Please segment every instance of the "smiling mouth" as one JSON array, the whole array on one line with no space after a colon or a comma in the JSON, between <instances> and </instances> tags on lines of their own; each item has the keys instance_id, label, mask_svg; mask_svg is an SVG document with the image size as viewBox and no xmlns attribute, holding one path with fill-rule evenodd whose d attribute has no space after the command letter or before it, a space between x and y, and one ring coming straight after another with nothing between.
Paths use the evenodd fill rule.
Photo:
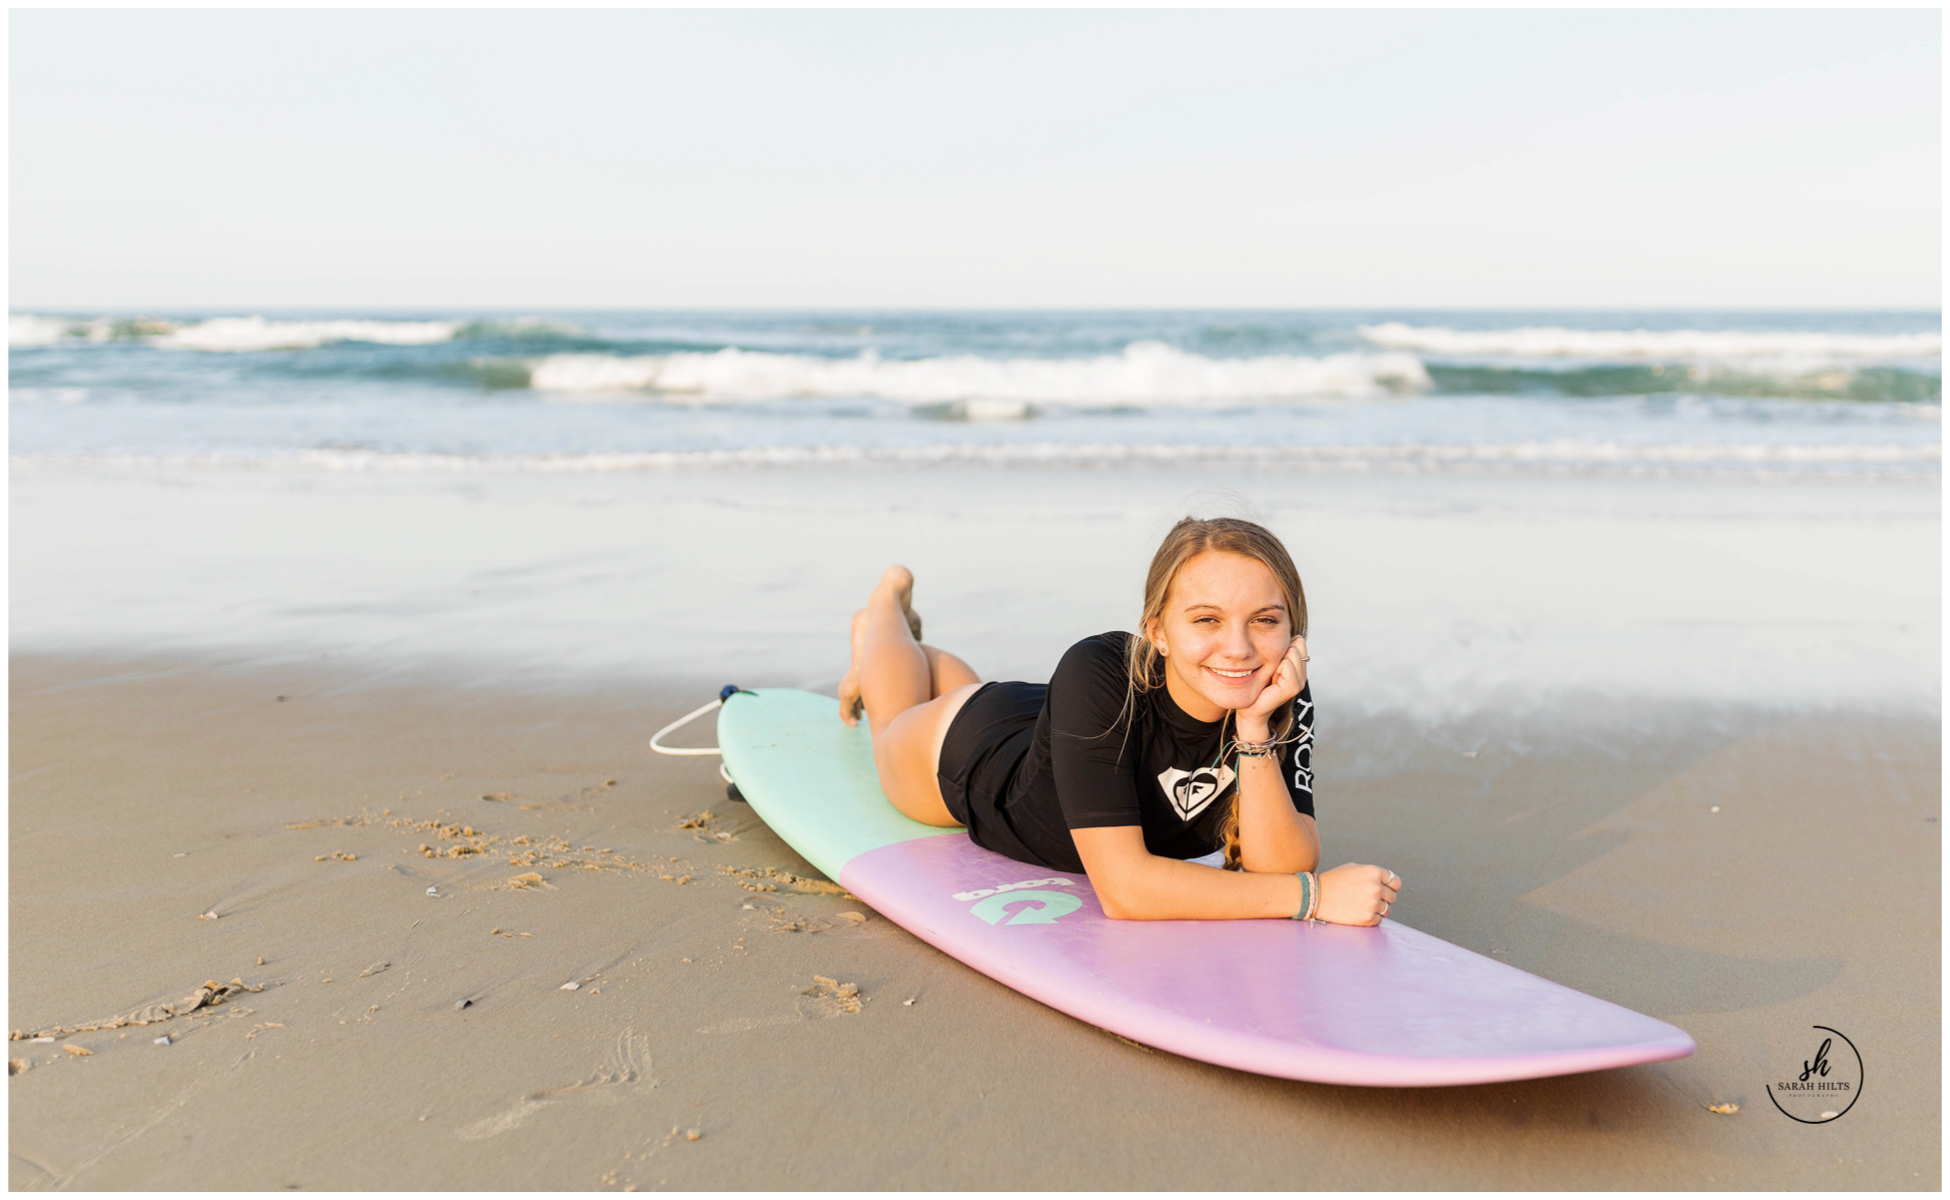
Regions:
<instances>
[{"instance_id":1,"label":"smiling mouth","mask_svg":"<svg viewBox=\"0 0 1950 1200\"><path fill-rule=\"evenodd\" d=\"M1208 666L1204 668L1225 679L1235 681L1242 681L1250 678L1256 673L1256 669L1229 670Z\"/></svg>"}]
</instances>

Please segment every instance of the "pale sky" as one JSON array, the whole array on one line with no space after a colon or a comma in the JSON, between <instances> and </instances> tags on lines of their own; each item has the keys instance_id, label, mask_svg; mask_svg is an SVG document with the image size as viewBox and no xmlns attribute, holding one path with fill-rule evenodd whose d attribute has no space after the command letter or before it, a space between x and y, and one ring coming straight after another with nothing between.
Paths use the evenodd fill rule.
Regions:
<instances>
[{"instance_id":1,"label":"pale sky","mask_svg":"<svg viewBox=\"0 0 1950 1200\"><path fill-rule=\"evenodd\" d=\"M1935 11L845 11L12 11L10 305L14 312L118 309L724 307L1939 307L1941 242L1940 15Z\"/></svg>"}]
</instances>

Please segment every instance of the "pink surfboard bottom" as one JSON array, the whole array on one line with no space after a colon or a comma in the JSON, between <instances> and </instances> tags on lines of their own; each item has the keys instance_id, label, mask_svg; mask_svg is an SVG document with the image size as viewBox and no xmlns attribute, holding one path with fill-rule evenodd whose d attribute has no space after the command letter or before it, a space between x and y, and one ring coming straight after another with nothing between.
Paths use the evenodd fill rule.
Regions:
<instances>
[{"instance_id":1,"label":"pink surfboard bottom","mask_svg":"<svg viewBox=\"0 0 1950 1200\"><path fill-rule=\"evenodd\" d=\"M838 881L860 899L933 946L1020 992L1092 1025L1186 1057L1268 1076L1359 1086L1459 1085L1561 1075L1674 1059L1694 1053L1694 1040L1669 1024L1548 981L1389 920L1370 928L1275 920L1201 921L1113 921L1105 917L1085 876L1033 867L981 849L959 833L895 843L859 854L844 865ZM1073 894L1081 905L1048 920L1068 903L1026 896L956 900L953 895L1060 876L1069 882L1032 891Z\"/></svg>"}]
</instances>

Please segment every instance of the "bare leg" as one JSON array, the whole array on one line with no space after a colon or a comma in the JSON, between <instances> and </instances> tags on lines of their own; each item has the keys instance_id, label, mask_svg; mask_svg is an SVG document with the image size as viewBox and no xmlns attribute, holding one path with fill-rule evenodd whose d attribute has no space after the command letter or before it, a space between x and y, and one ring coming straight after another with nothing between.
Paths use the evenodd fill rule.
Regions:
<instances>
[{"instance_id":1,"label":"bare leg","mask_svg":"<svg viewBox=\"0 0 1950 1200\"><path fill-rule=\"evenodd\" d=\"M957 656L922 642L921 648L928 658L931 672L933 698L937 698L954 689L981 682L980 678L968 664Z\"/></svg>"},{"instance_id":2,"label":"bare leg","mask_svg":"<svg viewBox=\"0 0 1950 1200\"><path fill-rule=\"evenodd\" d=\"M919 645L908 620L913 577L905 567L889 567L868 602L864 621L855 620L858 695L866 710L878 772L885 792L898 809L915 820L947 828L957 825L942 800L936 774L941 743L956 712L978 684L971 669L956 656ZM848 716L847 697L842 691L842 716Z\"/></svg>"},{"instance_id":3,"label":"bare leg","mask_svg":"<svg viewBox=\"0 0 1950 1200\"><path fill-rule=\"evenodd\" d=\"M851 625L851 665L838 687L839 710L843 721L850 726L857 724L864 704L860 684L860 665L864 648L867 623L867 609L861 609L854 614ZM919 646L927 658L930 672L930 699L938 698L947 691L981 681L975 671L958 656L922 642ZM920 622L910 611L910 631Z\"/></svg>"},{"instance_id":4,"label":"bare leg","mask_svg":"<svg viewBox=\"0 0 1950 1200\"><path fill-rule=\"evenodd\" d=\"M863 707L859 682L860 666L864 647L868 613L864 608L854 613L850 627L850 665L838 688L839 710L843 722L850 726L856 725Z\"/></svg>"},{"instance_id":5,"label":"bare leg","mask_svg":"<svg viewBox=\"0 0 1950 1200\"><path fill-rule=\"evenodd\" d=\"M904 566L889 567L868 600L860 656L859 685L870 729L876 738L898 714L932 699L932 675L926 656L907 623L906 614L914 577Z\"/></svg>"}]
</instances>

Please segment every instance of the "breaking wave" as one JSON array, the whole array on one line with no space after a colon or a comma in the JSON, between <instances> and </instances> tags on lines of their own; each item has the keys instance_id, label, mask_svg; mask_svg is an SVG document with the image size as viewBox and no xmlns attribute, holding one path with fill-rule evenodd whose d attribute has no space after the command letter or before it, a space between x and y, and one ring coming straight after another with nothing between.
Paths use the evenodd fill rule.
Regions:
<instances>
[{"instance_id":1,"label":"breaking wave","mask_svg":"<svg viewBox=\"0 0 1950 1200\"><path fill-rule=\"evenodd\" d=\"M578 315L589 327L558 317L449 314L433 320L344 313L309 317L9 315L16 387L82 385L103 396L104 375L34 348L133 347L194 357L253 357L252 387L274 386L278 376L462 388L539 391L551 399L653 399L685 406L793 399L883 402L974 420L1022 418L1042 405L1090 409L1246 406L1265 401L1358 399L1402 395L1588 397L1690 395L1935 404L1941 400L1941 330L1920 322L1817 317L1828 324L1795 330L1587 329L1541 324L1489 329L1379 319L1336 329L1248 327L1120 315L1108 337L1087 319L914 317L883 344L860 344L876 327L850 322L701 315ZM117 387L136 395L155 385L151 364L116 353Z\"/></svg>"},{"instance_id":2,"label":"breaking wave","mask_svg":"<svg viewBox=\"0 0 1950 1200\"><path fill-rule=\"evenodd\" d=\"M905 360L884 359L869 351L851 359L748 351L731 348L711 352L634 356L564 354L547 356L529 367L529 385L540 391L584 395L653 393L662 399L703 403L786 398L864 398L919 405L983 402L1005 408L1039 402L1082 406L1207 405L1286 397L1364 397L1425 391L1432 382L1418 358L1404 354L1346 354L1219 359L1190 354L1153 340L1131 343L1121 354L1081 358L989 358L967 355Z\"/></svg>"},{"instance_id":3,"label":"breaking wave","mask_svg":"<svg viewBox=\"0 0 1950 1200\"><path fill-rule=\"evenodd\" d=\"M582 331L570 324L539 318L496 320L433 320L419 321L358 319L280 320L261 316L219 317L193 321L157 318L70 318L17 314L9 317L9 346L22 347L138 341L160 349L231 353L310 349L343 342L396 346L427 346L458 340L485 339L540 340L578 337Z\"/></svg>"},{"instance_id":4,"label":"breaking wave","mask_svg":"<svg viewBox=\"0 0 1950 1200\"><path fill-rule=\"evenodd\" d=\"M336 342L360 342L388 345L426 345L450 341L463 325L450 321L396 322L370 320L276 321L257 317L211 319L184 326L148 338L149 343L160 348L228 352L246 352L283 349L309 349Z\"/></svg>"},{"instance_id":5,"label":"breaking wave","mask_svg":"<svg viewBox=\"0 0 1950 1200\"><path fill-rule=\"evenodd\" d=\"M1532 327L1495 330L1460 330L1438 326L1414 326L1401 322L1357 326L1357 332L1372 344L1385 349L1457 356L1509 356L1527 358L1579 358L1605 360L1661 359L1710 362L1777 362L1799 366L1822 363L1892 363L1941 358L1942 333L1862 334L1819 332L1747 332L1691 330L1585 330L1557 327Z\"/></svg>"}]
</instances>

